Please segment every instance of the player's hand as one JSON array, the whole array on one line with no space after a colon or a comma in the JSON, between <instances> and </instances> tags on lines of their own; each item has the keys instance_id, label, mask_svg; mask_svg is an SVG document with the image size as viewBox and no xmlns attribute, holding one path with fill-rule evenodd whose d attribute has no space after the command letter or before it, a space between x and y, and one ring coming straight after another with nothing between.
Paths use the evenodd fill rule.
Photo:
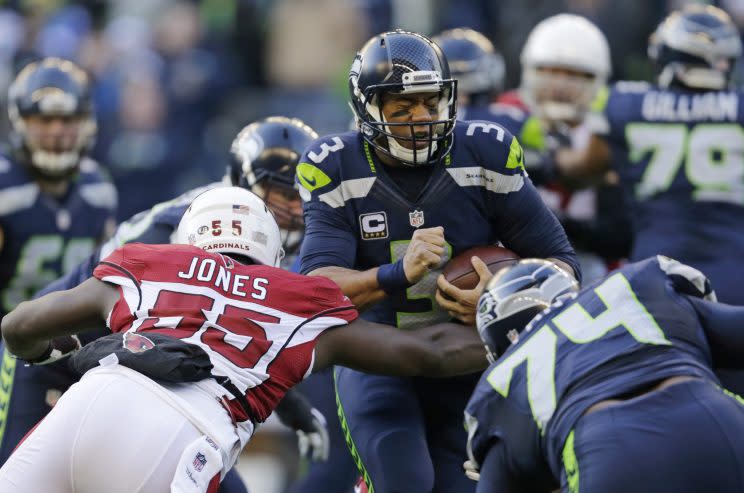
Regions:
<instances>
[{"instance_id":1,"label":"player's hand","mask_svg":"<svg viewBox=\"0 0 744 493\"><path fill-rule=\"evenodd\" d=\"M313 426L312 430L296 430L298 438L298 445L300 456L305 457L313 461L326 461L329 455L330 441L325 418L317 409L313 408L311 411L313 418Z\"/></svg>"},{"instance_id":2,"label":"player's hand","mask_svg":"<svg viewBox=\"0 0 744 493\"><path fill-rule=\"evenodd\" d=\"M79 338L75 335L66 335L64 336L56 337L49 342L49 346L46 352L41 355L36 359L27 361L28 364L33 365L47 365L68 357L78 351L82 346Z\"/></svg>"},{"instance_id":3,"label":"player's hand","mask_svg":"<svg viewBox=\"0 0 744 493\"><path fill-rule=\"evenodd\" d=\"M403 259L403 267L405 275L409 282L415 283L422 279L430 270L440 264L444 253L445 240L443 227L439 226L438 227L418 229L414 232Z\"/></svg>"},{"instance_id":4,"label":"player's hand","mask_svg":"<svg viewBox=\"0 0 744 493\"><path fill-rule=\"evenodd\" d=\"M321 412L313 407L305 396L295 389L290 389L276 407L275 412L280 421L285 425L295 430L298 437L298 447L301 456L306 457L314 461L324 461L328 458L330 446L330 439L328 434L326 421Z\"/></svg>"},{"instance_id":5,"label":"player's hand","mask_svg":"<svg viewBox=\"0 0 744 493\"><path fill-rule=\"evenodd\" d=\"M474 462L470 460L464 461L463 467L465 471L465 475L470 479L475 481L479 481L480 477L479 470Z\"/></svg>"},{"instance_id":6,"label":"player's hand","mask_svg":"<svg viewBox=\"0 0 744 493\"><path fill-rule=\"evenodd\" d=\"M471 258L471 262L476 272L479 276L479 281L475 288L469 290L465 290L458 288L447 281L443 275L440 275L437 280L437 284L438 288L435 296L436 301L443 309L447 310L450 316L459 320L467 325L475 325L476 308L480 297L486 284L493 274L489 270L487 265L479 257L475 256Z\"/></svg>"}]
</instances>

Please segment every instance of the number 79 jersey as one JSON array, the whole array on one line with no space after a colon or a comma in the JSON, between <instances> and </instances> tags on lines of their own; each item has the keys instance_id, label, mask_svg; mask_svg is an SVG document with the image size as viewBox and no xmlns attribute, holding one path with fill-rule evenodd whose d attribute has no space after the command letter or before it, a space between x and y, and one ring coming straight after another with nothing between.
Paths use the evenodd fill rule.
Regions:
<instances>
[{"instance_id":1,"label":"number 79 jersey","mask_svg":"<svg viewBox=\"0 0 744 493\"><path fill-rule=\"evenodd\" d=\"M701 270L710 278L721 300L729 303L744 304L744 295L733 275L744 267L740 252L744 252L744 101L740 91L696 92L658 88L641 82L618 82L604 96L590 118L594 131L605 139L611 150L613 164L620 176L631 209L630 216L634 224L635 236L631 260L638 260L660 254L675 258Z\"/></svg>"},{"instance_id":2,"label":"number 79 jersey","mask_svg":"<svg viewBox=\"0 0 744 493\"><path fill-rule=\"evenodd\" d=\"M228 377L241 392L245 393L253 415L247 417L235 401L230 401L231 410L240 422L250 418L260 423L267 418L287 390L311 373L316 339L324 330L349 323L359 314L335 284L326 278L302 276L269 266L240 264L225 256L187 245L148 245L132 243L118 249L100 263L93 273L96 278L119 287L120 297L109 316L109 326L112 332L135 331L142 333L155 332L182 339L204 348L214 366L213 374Z\"/></svg>"},{"instance_id":3,"label":"number 79 jersey","mask_svg":"<svg viewBox=\"0 0 744 493\"><path fill-rule=\"evenodd\" d=\"M549 477L560 478L562 448L571 430L586 410L597 402L635 392L668 377L683 375L703 378L712 382L719 382L711 368L711 348L705 334L719 323L704 314L681 293L689 293L689 287L706 285L705 277L698 271L668 258L659 256L626 266L563 302L558 302L531 322L520 335L518 343L510 347L483 375L466 408L466 424L469 432L468 453L479 464L492 445L505 447L505 456L513 458L511 474L528 482L534 470L542 470ZM732 324L737 330L744 321L744 311L740 311ZM713 310L720 305L700 300Z\"/></svg>"}]
</instances>

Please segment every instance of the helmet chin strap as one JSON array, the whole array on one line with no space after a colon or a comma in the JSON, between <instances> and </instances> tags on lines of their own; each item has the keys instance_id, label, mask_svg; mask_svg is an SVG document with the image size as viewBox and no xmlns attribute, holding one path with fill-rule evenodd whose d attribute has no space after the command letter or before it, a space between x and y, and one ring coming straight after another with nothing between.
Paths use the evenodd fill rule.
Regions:
<instances>
[{"instance_id":1,"label":"helmet chin strap","mask_svg":"<svg viewBox=\"0 0 744 493\"><path fill-rule=\"evenodd\" d=\"M80 153L76 151L70 151L61 153L57 153L40 150L31 151L31 157L32 165L43 173L53 176L58 175L62 175L77 166L80 159Z\"/></svg>"},{"instance_id":2,"label":"helmet chin strap","mask_svg":"<svg viewBox=\"0 0 744 493\"><path fill-rule=\"evenodd\" d=\"M416 152L403 146L394 138L387 136L388 147L391 154L396 158L407 164L427 164L429 155L434 155L437 149L437 141L431 142L430 149L430 153L429 148L417 149Z\"/></svg>"}]
</instances>

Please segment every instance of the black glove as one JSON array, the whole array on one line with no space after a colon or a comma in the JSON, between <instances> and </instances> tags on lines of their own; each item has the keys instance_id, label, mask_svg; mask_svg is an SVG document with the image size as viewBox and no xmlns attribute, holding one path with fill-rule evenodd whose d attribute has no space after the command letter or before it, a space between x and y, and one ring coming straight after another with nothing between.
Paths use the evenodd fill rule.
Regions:
<instances>
[{"instance_id":1,"label":"black glove","mask_svg":"<svg viewBox=\"0 0 744 493\"><path fill-rule=\"evenodd\" d=\"M300 455L314 461L324 461L328 459L330 444L326 421L322 413L313 407L305 397L296 390L289 390L275 410L280 422L296 431L298 438L298 444Z\"/></svg>"}]
</instances>

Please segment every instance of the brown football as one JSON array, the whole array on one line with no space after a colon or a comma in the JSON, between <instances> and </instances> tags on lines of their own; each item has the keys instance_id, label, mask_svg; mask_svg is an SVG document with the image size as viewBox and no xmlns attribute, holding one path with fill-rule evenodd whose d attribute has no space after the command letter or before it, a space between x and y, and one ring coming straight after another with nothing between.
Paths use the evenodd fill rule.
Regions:
<instances>
[{"instance_id":1,"label":"brown football","mask_svg":"<svg viewBox=\"0 0 744 493\"><path fill-rule=\"evenodd\" d=\"M479 277L472 265L470 258L476 255L487 264L491 272L495 273L501 268L512 264L518 261L520 257L512 251L506 248L493 245L474 247L464 251L449 261L445 266L442 272L446 280L458 288L467 290L475 288L479 281Z\"/></svg>"}]
</instances>

